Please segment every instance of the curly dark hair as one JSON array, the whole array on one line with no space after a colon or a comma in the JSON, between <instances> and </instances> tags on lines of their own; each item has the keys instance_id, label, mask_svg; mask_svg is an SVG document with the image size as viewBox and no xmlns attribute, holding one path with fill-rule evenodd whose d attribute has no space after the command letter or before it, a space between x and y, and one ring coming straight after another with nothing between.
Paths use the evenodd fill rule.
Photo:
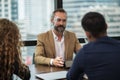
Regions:
<instances>
[{"instance_id":1,"label":"curly dark hair","mask_svg":"<svg viewBox=\"0 0 120 80\"><path fill-rule=\"evenodd\" d=\"M20 48L23 44L22 45L21 37L19 31L19 30L16 24L11 21L7 19L0 19L0 80L10 80L11 77L14 72L15 69L14 64L16 62L17 62L19 66L18 66L19 68L17 69L21 69L20 67L25 65L22 64L22 62ZM20 71L18 70L18 74Z\"/></svg>"}]
</instances>

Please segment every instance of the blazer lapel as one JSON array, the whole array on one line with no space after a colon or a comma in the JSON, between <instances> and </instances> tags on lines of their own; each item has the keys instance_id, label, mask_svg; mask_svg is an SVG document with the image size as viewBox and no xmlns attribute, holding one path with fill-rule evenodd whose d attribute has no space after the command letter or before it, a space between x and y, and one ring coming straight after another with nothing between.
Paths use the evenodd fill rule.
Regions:
<instances>
[{"instance_id":1,"label":"blazer lapel","mask_svg":"<svg viewBox=\"0 0 120 80\"><path fill-rule=\"evenodd\" d=\"M65 57L65 61L67 59L68 47L69 40L66 30L64 33L64 38L65 50L65 56L64 54Z\"/></svg>"},{"instance_id":2,"label":"blazer lapel","mask_svg":"<svg viewBox=\"0 0 120 80\"><path fill-rule=\"evenodd\" d=\"M55 52L56 54L55 47L54 38L52 32L52 30L50 30L49 33L49 37L50 43L49 41L51 48L50 46L51 50L51 54L53 55L54 58L55 56Z\"/></svg>"}]
</instances>

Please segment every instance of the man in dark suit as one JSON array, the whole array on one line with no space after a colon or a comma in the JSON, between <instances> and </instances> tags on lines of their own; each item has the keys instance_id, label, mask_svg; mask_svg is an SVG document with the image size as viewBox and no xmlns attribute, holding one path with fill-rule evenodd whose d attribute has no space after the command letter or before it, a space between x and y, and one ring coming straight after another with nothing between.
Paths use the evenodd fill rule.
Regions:
<instances>
[{"instance_id":1,"label":"man in dark suit","mask_svg":"<svg viewBox=\"0 0 120 80\"><path fill-rule=\"evenodd\" d=\"M85 33L89 41L89 43L83 46L76 56L73 63L71 68L70 69L67 74L67 79L70 80L78 80L80 75L81 74L85 73L87 76L89 80L119 80L120 78L120 42L111 38L107 36L107 25L105 20L102 14L95 12L88 12L82 19L82 26L85 31Z\"/></svg>"},{"instance_id":2,"label":"man in dark suit","mask_svg":"<svg viewBox=\"0 0 120 80\"><path fill-rule=\"evenodd\" d=\"M64 65L64 61L67 60L72 60L74 51L76 53L81 47L81 46L75 34L75 33L65 30L66 26L67 18L67 14L65 10L63 9L58 9L54 11L52 15L51 20L52 23L54 28L44 33L39 34L38 36L37 43L35 51L35 63L37 64L50 65L59 67L63 67Z\"/></svg>"}]
</instances>

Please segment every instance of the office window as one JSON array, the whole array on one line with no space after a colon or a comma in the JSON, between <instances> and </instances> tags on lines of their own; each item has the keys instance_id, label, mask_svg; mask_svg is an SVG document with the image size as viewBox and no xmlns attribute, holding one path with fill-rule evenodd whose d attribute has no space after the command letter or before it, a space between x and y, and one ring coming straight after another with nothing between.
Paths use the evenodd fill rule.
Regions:
<instances>
[{"instance_id":1,"label":"office window","mask_svg":"<svg viewBox=\"0 0 120 80\"><path fill-rule=\"evenodd\" d=\"M1 7L0 8L0 18L9 18L7 19L11 20L17 24L20 30L20 31L22 38L23 41L35 40L37 39L37 35L40 33L44 32L51 28L51 24L50 21L51 14L54 9L54 0L0 0L0 5L5 5ZM32 60L32 56L34 52L35 45L33 46L26 46L22 48L22 52L23 58L26 63L32 63L28 61L30 60L28 59L30 59L31 62Z\"/></svg>"},{"instance_id":2,"label":"office window","mask_svg":"<svg viewBox=\"0 0 120 80\"><path fill-rule=\"evenodd\" d=\"M26 33L27 37L23 40L36 40L36 35L37 37L38 33L41 33L46 31L51 28L50 24L51 26L50 20L51 12L53 11L54 7L53 8L54 4L54 0L25 0L24 3L24 12L25 10L24 14L25 13L24 15L25 19L24 19L26 23L26 26L28 27L25 27L27 32L26 31L27 35Z\"/></svg>"},{"instance_id":3,"label":"office window","mask_svg":"<svg viewBox=\"0 0 120 80\"><path fill-rule=\"evenodd\" d=\"M18 22L20 25L19 24L21 31L23 41L24 40L35 40L37 39L37 35L40 33L42 33L50 29L51 27L50 18L51 14L54 9L54 0L24 0L24 4L21 0L21 6L18 7L19 11L18 14L19 12L18 20L19 18ZM35 50L35 46L26 46L28 47L24 47L23 50L23 57L25 60L26 58L25 63L30 64L32 63L32 58L34 57L32 57ZM21 15L20 13L23 11L23 12ZM22 10L21 8L22 6Z\"/></svg>"},{"instance_id":4,"label":"office window","mask_svg":"<svg viewBox=\"0 0 120 80\"><path fill-rule=\"evenodd\" d=\"M5 2L8 2L8 0L5 0Z\"/></svg>"},{"instance_id":5,"label":"office window","mask_svg":"<svg viewBox=\"0 0 120 80\"><path fill-rule=\"evenodd\" d=\"M9 12L8 11L8 9L5 9L5 13Z\"/></svg>"},{"instance_id":6,"label":"office window","mask_svg":"<svg viewBox=\"0 0 120 80\"><path fill-rule=\"evenodd\" d=\"M6 7L8 7L8 4L3 5Z\"/></svg>"},{"instance_id":7,"label":"office window","mask_svg":"<svg viewBox=\"0 0 120 80\"><path fill-rule=\"evenodd\" d=\"M96 11L102 13L105 17L107 21L108 25L108 35L112 37L120 36L120 0L63 0L63 8L67 11L68 15L68 24L67 29L72 31L76 33L77 37L82 38L86 37L85 36L84 32L81 26L81 19L84 14L90 11Z\"/></svg>"},{"instance_id":8,"label":"office window","mask_svg":"<svg viewBox=\"0 0 120 80\"><path fill-rule=\"evenodd\" d=\"M8 14L5 14L6 19L8 16Z\"/></svg>"}]
</instances>

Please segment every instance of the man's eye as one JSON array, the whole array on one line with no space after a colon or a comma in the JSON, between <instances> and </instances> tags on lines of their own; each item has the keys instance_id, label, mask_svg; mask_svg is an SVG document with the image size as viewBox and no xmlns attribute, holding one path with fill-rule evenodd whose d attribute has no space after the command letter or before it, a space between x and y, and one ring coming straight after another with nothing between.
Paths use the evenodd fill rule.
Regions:
<instances>
[{"instance_id":1,"label":"man's eye","mask_svg":"<svg viewBox=\"0 0 120 80\"><path fill-rule=\"evenodd\" d=\"M58 22L62 20L61 19L57 19Z\"/></svg>"},{"instance_id":2,"label":"man's eye","mask_svg":"<svg viewBox=\"0 0 120 80\"><path fill-rule=\"evenodd\" d=\"M65 18L64 20L63 18L63 22L66 22Z\"/></svg>"},{"instance_id":3,"label":"man's eye","mask_svg":"<svg viewBox=\"0 0 120 80\"><path fill-rule=\"evenodd\" d=\"M61 21L66 22L66 19L57 19L58 23L59 22Z\"/></svg>"}]
</instances>

